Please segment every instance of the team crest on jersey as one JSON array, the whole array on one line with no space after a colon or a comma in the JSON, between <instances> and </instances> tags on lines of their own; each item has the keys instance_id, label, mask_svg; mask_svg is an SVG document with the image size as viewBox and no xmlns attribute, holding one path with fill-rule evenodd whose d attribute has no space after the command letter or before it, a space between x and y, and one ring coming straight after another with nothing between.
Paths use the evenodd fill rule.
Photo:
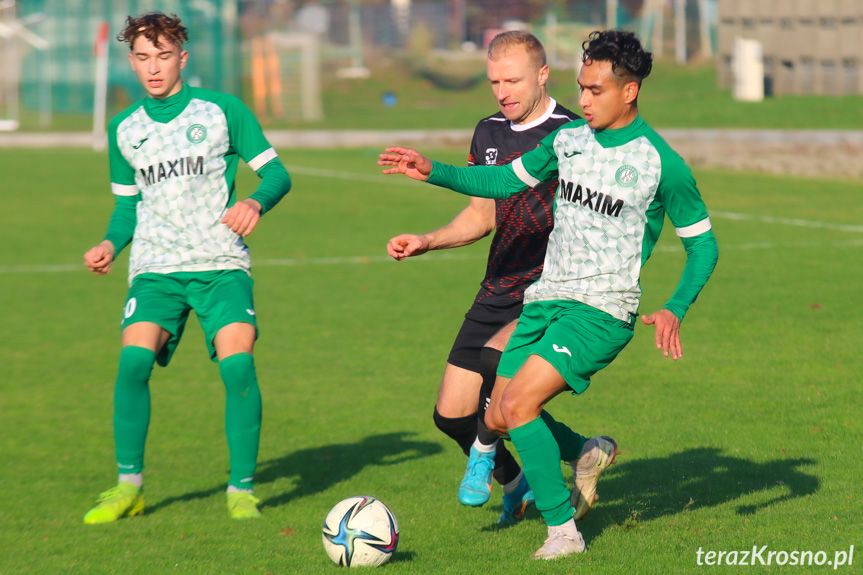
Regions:
<instances>
[{"instance_id":1,"label":"team crest on jersey","mask_svg":"<svg viewBox=\"0 0 863 575\"><path fill-rule=\"evenodd\" d=\"M498 156L498 150L495 148L487 148L485 154L485 161L486 165L496 165Z\"/></svg>"},{"instance_id":2,"label":"team crest on jersey","mask_svg":"<svg viewBox=\"0 0 863 575\"><path fill-rule=\"evenodd\" d=\"M615 180L619 186L628 188L634 186L637 182L639 174L633 166L627 165L623 165L615 172Z\"/></svg>"},{"instance_id":3,"label":"team crest on jersey","mask_svg":"<svg viewBox=\"0 0 863 575\"><path fill-rule=\"evenodd\" d=\"M189 141L196 144L201 142L205 140L207 135L207 130L203 125L199 124L194 124L189 127L186 133L187 137Z\"/></svg>"}]
</instances>

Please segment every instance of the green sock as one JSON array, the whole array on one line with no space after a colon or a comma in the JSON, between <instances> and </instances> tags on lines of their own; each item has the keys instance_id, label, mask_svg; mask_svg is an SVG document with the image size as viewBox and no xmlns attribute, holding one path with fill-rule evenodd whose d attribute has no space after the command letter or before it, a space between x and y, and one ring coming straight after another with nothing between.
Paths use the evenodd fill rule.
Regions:
<instances>
[{"instance_id":1,"label":"green sock","mask_svg":"<svg viewBox=\"0 0 863 575\"><path fill-rule=\"evenodd\" d=\"M561 453L556 440L543 418L539 417L532 421L509 431L511 439L521 458L523 471L535 496L536 506L549 526L558 526L570 520L574 512L570 500L570 492L565 483L560 464Z\"/></svg>"},{"instance_id":2,"label":"green sock","mask_svg":"<svg viewBox=\"0 0 863 575\"><path fill-rule=\"evenodd\" d=\"M252 489L258 453L262 413L261 396L256 377L253 355L246 353L239 353L222 359L219 364L220 371L226 390L225 426L230 456L230 473L229 484L239 489Z\"/></svg>"},{"instance_id":3,"label":"green sock","mask_svg":"<svg viewBox=\"0 0 863 575\"><path fill-rule=\"evenodd\" d=\"M125 474L137 474L142 473L146 438L150 419L150 393L148 384L155 358L154 352L145 348L134 346L124 346L121 351L114 395L114 425L115 451L119 472Z\"/></svg>"},{"instance_id":4,"label":"green sock","mask_svg":"<svg viewBox=\"0 0 863 575\"><path fill-rule=\"evenodd\" d=\"M563 423L558 422L547 412L544 409L541 413L541 417L551 432L559 447L562 461L576 461L580 455L585 443L588 439L573 431Z\"/></svg>"}]
</instances>

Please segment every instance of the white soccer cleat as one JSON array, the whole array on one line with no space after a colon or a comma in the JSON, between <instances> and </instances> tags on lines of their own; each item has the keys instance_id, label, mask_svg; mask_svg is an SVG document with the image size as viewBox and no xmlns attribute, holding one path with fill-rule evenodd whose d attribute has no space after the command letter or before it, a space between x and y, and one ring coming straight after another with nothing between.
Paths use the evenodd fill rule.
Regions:
<instances>
[{"instance_id":1,"label":"white soccer cleat","mask_svg":"<svg viewBox=\"0 0 863 575\"><path fill-rule=\"evenodd\" d=\"M573 518L578 520L584 517L598 498L596 491L598 479L601 474L608 466L614 462L617 452L617 444L611 437L605 436L590 438L585 444L578 460L568 462L574 472L574 486L571 497L571 503L575 511Z\"/></svg>"},{"instance_id":2,"label":"white soccer cleat","mask_svg":"<svg viewBox=\"0 0 863 575\"><path fill-rule=\"evenodd\" d=\"M533 559L537 559L552 560L564 557L576 553L580 553L584 552L586 547L582 535L578 532L573 519L562 525L548 527L548 536L544 543L532 556Z\"/></svg>"}]
</instances>

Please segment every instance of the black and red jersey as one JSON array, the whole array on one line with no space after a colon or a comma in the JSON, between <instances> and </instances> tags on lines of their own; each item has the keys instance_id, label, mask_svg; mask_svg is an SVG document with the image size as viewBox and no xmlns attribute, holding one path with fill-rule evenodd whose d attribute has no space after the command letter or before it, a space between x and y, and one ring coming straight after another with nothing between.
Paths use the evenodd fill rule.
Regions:
<instances>
[{"instance_id":1,"label":"black and red jersey","mask_svg":"<svg viewBox=\"0 0 863 575\"><path fill-rule=\"evenodd\" d=\"M558 183L556 179L546 181L507 199L496 199L495 233L490 248L486 272L475 302L492 305L503 305L522 300L525 289L540 277L549 236L553 222L554 198ZM529 124L515 125L504 117L500 112L480 121L475 129L470 150L469 165L505 165L536 147L543 138L561 126L579 117L550 98L549 108L542 116Z\"/></svg>"}]
</instances>

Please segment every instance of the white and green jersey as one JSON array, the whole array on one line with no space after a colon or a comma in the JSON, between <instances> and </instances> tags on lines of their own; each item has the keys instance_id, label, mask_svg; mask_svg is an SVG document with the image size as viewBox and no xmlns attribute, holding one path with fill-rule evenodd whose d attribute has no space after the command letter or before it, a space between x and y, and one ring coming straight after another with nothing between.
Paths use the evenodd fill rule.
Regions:
<instances>
[{"instance_id":1,"label":"white and green jersey","mask_svg":"<svg viewBox=\"0 0 863 575\"><path fill-rule=\"evenodd\" d=\"M473 195L487 195L476 190L499 188L487 194L492 197L504 186L508 195L515 188L533 187L538 182L557 176L560 185L556 195L554 220L541 277L525 291L525 302L564 300L577 300L629 323L637 313L641 291L639 283L641 268L650 255L660 234L666 212L683 242L709 233L711 226L707 211L689 169L684 161L638 116L631 124L623 129L595 131L582 119L567 123L541 141L538 147L512 162L512 172L490 175L490 180L481 183L474 177L470 188L453 182L467 179L468 174L443 168L436 176L440 164L435 164L429 181ZM681 317L706 281L715 263L715 241L710 233L711 253L690 279L684 274L684 284L693 278L669 308Z\"/></svg>"},{"instance_id":2,"label":"white and green jersey","mask_svg":"<svg viewBox=\"0 0 863 575\"><path fill-rule=\"evenodd\" d=\"M541 278L526 291L524 302L575 299L628 322L637 312L641 291L639 283L641 269L659 237L666 212L680 237L693 237L712 229L707 212L689 169L680 157L639 117L624 129L595 132L584 119L571 122L546 138L537 149L513 163L514 172L527 186L544 179L556 171L560 182L555 204L555 218Z\"/></svg>"},{"instance_id":3,"label":"white and green jersey","mask_svg":"<svg viewBox=\"0 0 863 575\"><path fill-rule=\"evenodd\" d=\"M251 112L236 97L184 85L179 93L162 100L144 98L113 119L108 132L112 190L118 197L137 197L136 218L130 258L130 281L140 273L163 273L242 269L248 273L250 269L249 252L241 237L220 222L226 211L235 201L235 175L240 157L257 172L277 156ZM264 202L264 210L273 207Z\"/></svg>"}]
</instances>

